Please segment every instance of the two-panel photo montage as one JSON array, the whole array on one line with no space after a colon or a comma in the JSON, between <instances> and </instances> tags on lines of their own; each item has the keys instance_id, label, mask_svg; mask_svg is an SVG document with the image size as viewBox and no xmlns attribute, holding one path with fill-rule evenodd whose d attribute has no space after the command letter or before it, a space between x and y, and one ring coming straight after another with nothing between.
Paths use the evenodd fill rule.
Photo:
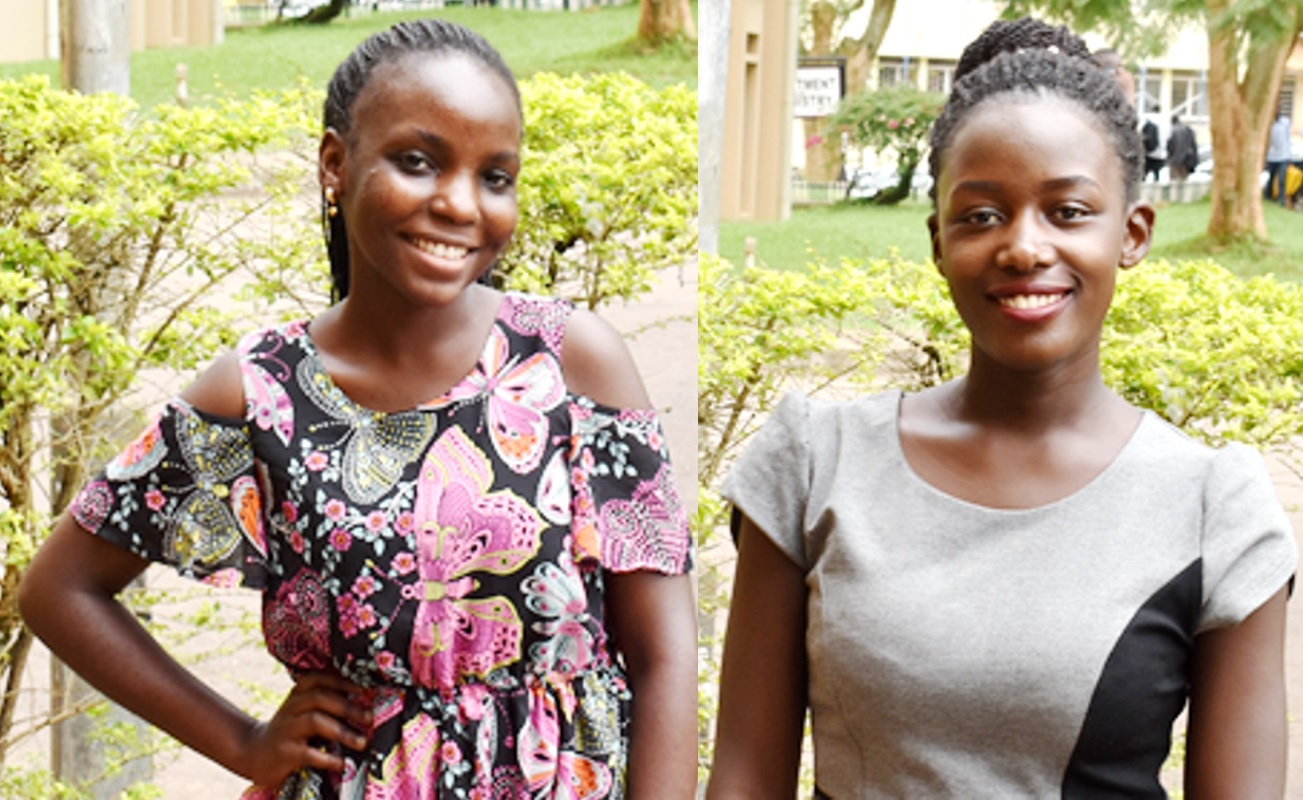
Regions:
<instances>
[{"instance_id":1,"label":"two-panel photo montage","mask_svg":"<svg viewBox=\"0 0 1303 800\"><path fill-rule=\"evenodd\" d=\"M1127 800L1303 800L1303 615L1291 606L1303 520L1303 214L1303 0L61 0L15 0L0 41L0 797L16 800Z\"/></svg>"}]
</instances>

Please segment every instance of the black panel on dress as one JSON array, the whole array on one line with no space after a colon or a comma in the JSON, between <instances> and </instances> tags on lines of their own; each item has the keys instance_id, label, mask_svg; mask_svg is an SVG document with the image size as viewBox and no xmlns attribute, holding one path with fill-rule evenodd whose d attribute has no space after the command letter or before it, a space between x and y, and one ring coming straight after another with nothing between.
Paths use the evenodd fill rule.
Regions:
<instances>
[{"instance_id":1,"label":"black panel on dress","mask_svg":"<svg viewBox=\"0 0 1303 800\"><path fill-rule=\"evenodd\" d=\"M1197 559L1146 601L1123 632L1107 661L1093 695L1077 743L1065 773L1062 798L1167 798L1157 776L1169 751L1171 726L1187 700L1190 661L1202 595L1202 560Z\"/></svg>"}]
</instances>

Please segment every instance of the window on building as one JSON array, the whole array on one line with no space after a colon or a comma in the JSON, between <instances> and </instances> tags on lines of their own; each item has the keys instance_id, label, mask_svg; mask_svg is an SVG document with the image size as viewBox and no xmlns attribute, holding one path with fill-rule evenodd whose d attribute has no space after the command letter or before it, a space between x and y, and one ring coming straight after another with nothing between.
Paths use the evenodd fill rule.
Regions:
<instances>
[{"instance_id":1,"label":"window on building","mask_svg":"<svg viewBox=\"0 0 1303 800\"><path fill-rule=\"evenodd\" d=\"M1177 73L1172 80L1172 104L1171 113L1179 115L1187 121L1205 119L1209 116L1208 106L1207 87L1206 81L1197 74L1183 74Z\"/></svg>"},{"instance_id":2,"label":"window on building","mask_svg":"<svg viewBox=\"0 0 1303 800\"><path fill-rule=\"evenodd\" d=\"M878 74L880 88L903 84L907 84L910 80L908 61L900 59L880 59Z\"/></svg>"},{"instance_id":3,"label":"window on building","mask_svg":"<svg viewBox=\"0 0 1303 800\"><path fill-rule=\"evenodd\" d=\"M1284 113L1292 119L1294 111L1294 106L1296 83L1296 79L1288 76L1282 83L1278 99L1278 110Z\"/></svg>"},{"instance_id":4,"label":"window on building","mask_svg":"<svg viewBox=\"0 0 1303 800\"><path fill-rule=\"evenodd\" d=\"M955 70L955 63L941 63L931 62L928 66L927 83L928 91L945 94L949 94L952 88Z\"/></svg>"},{"instance_id":5,"label":"window on building","mask_svg":"<svg viewBox=\"0 0 1303 800\"><path fill-rule=\"evenodd\" d=\"M1162 79L1161 74L1146 74L1138 87L1138 107L1144 113L1156 113L1161 111L1162 107L1161 97Z\"/></svg>"}]
</instances>

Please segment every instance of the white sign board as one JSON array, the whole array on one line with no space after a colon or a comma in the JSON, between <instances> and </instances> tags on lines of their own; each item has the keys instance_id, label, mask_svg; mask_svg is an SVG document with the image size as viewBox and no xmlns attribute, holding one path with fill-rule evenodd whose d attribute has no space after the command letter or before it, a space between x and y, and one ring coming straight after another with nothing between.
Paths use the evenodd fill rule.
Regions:
<instances>
[{"instance_id":1,"label":"white sign board","mask_svg":"<svg viewBox=\"0 0 1303 800\"><path fill-rule=\"evenodd\" d=\"M836 112L843 94L842 81L842 70L837 64L826 65L804 65L798 67L794 103L794 115L799 118L812 117L826 117Z\"/></svg>"}]
</instances>

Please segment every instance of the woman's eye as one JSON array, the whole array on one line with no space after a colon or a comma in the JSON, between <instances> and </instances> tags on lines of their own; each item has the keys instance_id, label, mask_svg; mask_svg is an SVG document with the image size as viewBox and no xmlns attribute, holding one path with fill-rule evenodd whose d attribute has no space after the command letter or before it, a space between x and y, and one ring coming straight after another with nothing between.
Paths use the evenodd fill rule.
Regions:
<instances>
[{"instance_id":1,"label":"woman's eye","mask_svg":"<svg viewBox=\"0 0 1303 800\"><path fill-rule=\"evenodd\" d=\"M492 189L499 191L505 191L513 187L515 183L515 178L511 174L504 171L494 171L489 173L485 177L485 183Z\"/></svg>"},{"instance_id":2,"label":"woman's eye","mask_svg":"<svg viewBox=\"0 0 1303 800\"><path fill-rule=\"evenodd\" d=\"M1063 206L1056 210L1056 216L1063 221L1074 221L1082 219L1089 215L1089 210L1080 206Z\"/></svg>"},{"instance_id":3,"label":"woman's eye","mask_svg":"<svg viewBox=\"0 0 1303 800\"><path fill-rule=\"evenodd\" d=\"M430 159L422 153L416 152L407 152L399 155L396 160L399 167L407 172L414 173L424 172L433 168L434 166Z\"/></svg>"},{"instance_id":4,"label":"woman's eye","mask_svg":"<svg viewBox=\"0 0 1303 800\"><path fill-rule=\"evenodd\" d=\"M997 213L991 210L985 209L979 209L968 213L964 216L963 220L969 224L980 226L987 226L995 224L999 221L999 217Z\"/></svg>"}]
</instances>

